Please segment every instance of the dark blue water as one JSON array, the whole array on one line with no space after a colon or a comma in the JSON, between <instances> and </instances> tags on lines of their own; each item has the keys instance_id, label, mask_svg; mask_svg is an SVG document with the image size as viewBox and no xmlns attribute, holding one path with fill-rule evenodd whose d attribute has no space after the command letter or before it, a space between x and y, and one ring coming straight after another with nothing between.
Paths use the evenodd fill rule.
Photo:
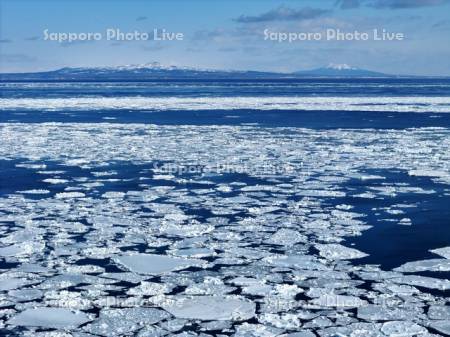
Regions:
<instances>
[{"instance_id":1,"label":"dark blue water","mask_svg":"<svg viewBox=\"0 0 450 337\"><path fill-rule=\"evenodd\" d=\"M386 270L397 267L406 262L432 258L437 258L438 256L429 252L430 249L448 246L450 242L450 195L446 192L447 186L433 182L430 178L410 176L406 171L392 169L390 170L372 170L367 173L377 174L386 178L381 181L377 180L367 181L353 180L346 185L350 189L355 189L353 194L347 197L345 201L354 206L357 211L366 214L365 221L374 227L364 232L362 236L349 238L345 241L349 245L354 245L370 255L357 262L372 264L379 264ZM385 198L366 199L353 197L362 190L366 190L370 187L376 187L382 184L393 184L402 182L410 184L410 186L419 187L425 190L433 190L437 193L430 194L410 193L401 193ZM415 205L411 208L403 208L404 214L388 214L382 209L397 204ZM411 218L411 225L400 225L398 221L406 217ZM441 277L450 277L450 273L441 273Z\"/></svg>"},{"instance_id":2,"label":"dark blue water","mask_svg":"<svg viewBox=\"0 0 450 337\"><path fill-rule=\"evenodd\" d=\"M238 110L178 111L149 111L129 110L71 111L3 111L0 116L0 122L45 123L49 122L70 123L141 123L161 125L242 125L249 124L267 127L297 127L319 129L330 129L341 128L364 129L368 128L383 129L401 129L419 127L450 127L450 114L444 113L397 113L373 111L289 111L275 110L271 111L251 110Z\"/></svg>"},{"instance_id":3,"label":"dark blue water","mask_svg":"<svg viewBox=\"0 0 450 337\"><path fill-rule=\"evenodd\" d=\"M48 98L69 97L131 97L135 96L156 97L208 97L213 96L222 97L245 96L346 96L350 97L361 96L450 96L450 79L412 78L396 79L291 79L269 80L218 80L205 81L181 80L168 82L164 80L156 81L126 82L45 82L0 82L1 93L5 97L23 98L44 97Z\"/></svg>"}]
</instances>

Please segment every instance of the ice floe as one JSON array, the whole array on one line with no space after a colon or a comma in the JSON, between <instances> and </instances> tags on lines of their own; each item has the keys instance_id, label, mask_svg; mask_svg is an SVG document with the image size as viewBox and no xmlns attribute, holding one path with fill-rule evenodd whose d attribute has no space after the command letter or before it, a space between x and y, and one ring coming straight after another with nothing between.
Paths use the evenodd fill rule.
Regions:
<instances>
[{"instance_id":1,"label":"ice floe","mask_svg":"<svg viewBox=\"0 0 450 337\"><path fill-rule=\"evenodd\" d=\"M396 335L428 337L449 334L448 293L450 280L446 279L450 254L447 247L431 250L435 255L427 260L405 261L392 270L382 270L380 266L362 263L370 250L347 244L349 238L368 234L367 230L379 224L368 220L369 215L377 214L398 229L398 224L412 225L401 230L412 230L420 201L407 201L409 196L425 199L439 197L448 192L447 177L450 141L448 130L441 128L424 128L403 130L268 128L251 125L217 126L116 124L102 123L2 123L0 130L0 159L13 167L28 170L34 185L22 184L0 196L0 254L2 266L0 277L0 335L4 328L25 336L120 336L128 333L138 336L295 336L299 337L328 336L370 337ZM388 176L392 168L408 177L408 182L393 183ZM416 186L415 176L432 181L433 187ZM364 213L357 205L361 203L376 205Z\"/></svg>"},{"instance_id":2,"label":"ice floe","mask_svg":"<svg viewBox=\"0 0 450 337\"><path fill-rule=\"evenodd\" d=\"M81 312L74 312L68 309L63 308L41 307L32 309L28 309L12 317L7 323L11 325L48 328L65 329L69 329L77 327L89 321L89 317L85 314Z\"/></svg>"},{"instance_id":3,"label":"ice floe","mask_svg":"<svg viewBox=\"0 0 450 337\"><path fill-rule=\"evenodd\" d=\"M117 263L134 272L142 274L158 274L186 268L193 266L201 266L206 263L200 260L188 259L166 256L167 255L144 254L133 254L129 255L124 255L116 257L115 259Z\"/></svg>"},{"instance_id":4,"label":"ice floe","mask_svg":"<svg viewBox=\"0 0 450 337\"><path fill-rule=\"evenodd\" d=\"M364 257L368 255L358 250L353 248L349 248L338 244L320 244L315 247L320 251L320 255L328 259L336 260L343 259L356 259Z\"/></svg>"},{"instance_id":5,"label":"ice floe","mask_svg":"<svg viewBox=\"0 0 450 337\"><path fill-rule=\"evenodd\" d=\"M175 316L180 318L206 320L228 320L239 321L251 319L255 314L255 304L248 300L234 296L193 296L191 297L178 297L165 299L161 304L163 308Z\"/></svg>"},{"instance_id":6,"label":"ice floe","mask_svg":"<svg viewBox=\"0 0 450 337\"><path fill-rule=\"evenodd\" d=\"M450 280L445 279L441 279L416 275L407 275L391 280L396 283L405 284L427 288L431 289L446 290L450 289Z\"/></svg>"},{"instance_id":7,"label":"ice floe","mask_svg":"<svg viewBox=\"0 0 450 337\"><path fill-rule=\"evenodd\" d=\"M433 253L441 256L447 259L450 259L450 247L443 247L445 248L440 248L432 250L430 251Z\"/></svg>"},{"instance_id":8,"label":"ice floe","mask_svg":"<svg viewBox=\"0 0 450 337\"><path fill-rule=\"evenodd\" d=\"M420 96L410 97L329 97L298 97L294 96L288 97L269 97L265 96L251 97L198 97L194 98L174 97L89 97L67 98L0 98L0 110L22 109L44 110L48 111L57 110L111 110L116 109L139 110L209 110L218 109L222 110L245 109L272 110L278 109L303 110L371 111L426 112L431 110L435 112L448 112L450 108L450 99L446 97L424 97Z\"/></svg>"},{"instance_id":9,"label":"ice floe","mask_svg":"<svg viewBox=\"0 0 450 337\"><path fill-rule=\"evenodd\" d=\"M99 317L89 325L85 326L84 331L97 335L109 337L110 336L121 336L129 334L142 328L168 318L170 315L162 310L154 308L126 308L122 309L105 309L101 311Z\"/></svg>"},{"instance_id":10,"label":"ice floe","mask_svg":"<svg viewBox=\"0 0 450 337\"><path fill-rule=\"evenodd\" d=\"M450 271L450 259L428 259L430 260L415 261L406 263L394 269L396 271L404 272L408 273L426 271Z\"/></svg>"}]
</instances>

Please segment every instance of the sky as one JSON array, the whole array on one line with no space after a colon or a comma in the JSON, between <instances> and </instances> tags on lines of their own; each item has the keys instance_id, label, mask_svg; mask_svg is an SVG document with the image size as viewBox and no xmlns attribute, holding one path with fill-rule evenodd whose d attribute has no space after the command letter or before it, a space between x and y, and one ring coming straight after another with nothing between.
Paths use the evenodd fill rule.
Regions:
<instances>
[{"instance_id":1,"label":"sky","mask_svg":"<svg viewBox=\"0 0 450 337\"><path fill-rule=\"evenodd\" d=\"M164 65L186 66L200 68L288 72L318 68L331 64L346 64L355 67L392 74L450 76L450 0L274 0L80 0L0 0L0 72L30 72L50 70L66 67L84 67L113 66L159 62ZM121 40L114 37L107 38L107 29L118 30L123 33L148 33L148 39ZM321 39L278 41L283 35L289 33L298 37L302 34L320 34ZM403 34L404 39L386 40L374 40L374 28L380 33ZM163 32L183 35L182 39L157 41ZM327 39L327 30L348 34L343 40ZM56 40L70 32L79 39L71 42ZM83 42L81 33L95 33L99 38ZM367 33L368 40L349 39L359 33Z\"/></svg>"}]
</instances>

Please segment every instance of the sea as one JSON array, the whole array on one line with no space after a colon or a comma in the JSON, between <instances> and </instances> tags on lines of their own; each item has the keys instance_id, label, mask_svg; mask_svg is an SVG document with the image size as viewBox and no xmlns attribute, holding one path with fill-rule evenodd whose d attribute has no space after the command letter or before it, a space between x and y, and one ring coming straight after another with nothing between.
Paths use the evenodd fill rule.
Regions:
<instances>
[{"instance_id":1,"label":"sea","mask_svg":"<svg viewBox=\"0 0 450 337\"><path fill-rule=\"evenodd\" d=\"M125 82L72 81L0 82L0 305L4 314L0 321L0 334L11 336L60 331L86 336L134 335L139 336L211 336L219 334L230 336L335 336L364 331L374 336L394 336L396 331L404 331L405 336L450 334L448 298L450 286L450 78L329 79L317 78L268 80L168 80Z\"/></svg>"}]
</instances>

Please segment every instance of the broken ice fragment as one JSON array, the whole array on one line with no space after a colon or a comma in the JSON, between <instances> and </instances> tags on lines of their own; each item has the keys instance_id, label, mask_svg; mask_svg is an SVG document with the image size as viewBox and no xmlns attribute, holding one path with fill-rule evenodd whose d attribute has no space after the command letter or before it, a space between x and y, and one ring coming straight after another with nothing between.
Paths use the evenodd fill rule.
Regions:
<instances>
[{"instance_id":1,"label":"broken ice fragment","mask_svg":"<svg viewBox=\"0 0 450 337\"><path fill-rule=\"evenodd\" d=\"M326 328L318 332L321 337L380 337L384 337L388 336L379 331L382 324L376 323L360 323L354 323L345 326L331 327ZM389 337L403 337L402 335L398 335L393 336L389 335Z\"/></svg>"},{"instance_id":2,"label":"broken ice fragment","mask_svg":"<svg viewBox=\"0 0 450 337\"><path fill-rule=\"evenodd\" d=\"M250 324L246 322L236 326L236 333L232 337L272 337L279 336L283 330L270 326L259 324ZM223 335L216 335L219 336L225 336Z\"/></svg>"},{"instance_id":3,"label":"broken ice fragment","mask_svg":"<svg viewBox=\"0 0 450 337\"><path fill-rule=\"evenodd\" d=\"M279 328L288 329L290 330L299 328L302 324L298 316L298 315L289 313L283 314L277 314L267 313L258 317L258 321L265 324L269 324L275 327Z\"/></svg>"},{"instance_id":4,"label":"broken ice fragment","mask_svg":"<svg viewBox=\"0 0 450 337\"><path fill-rule=\"evenodd\" d=\"M131 271L141 274L159 274L187 268L193 266L201 266L205 264L205 261L194 259L187 259L163 255L145 254L134 254L130 255L123 255L115 258L115 261Z\"/></svg>"},{"instance_id":5,"label":"broken ice fragment","mask_svg":"<svg viewBox=\"0 0 450 337\"><path fill-rule=\"evenodd\" d=\"M255 314L255 303L237 296L194 296L192 297L175 297L165 300L161 306L167 311L179 318L206 320L227 320L240 321L252 318Z\"/></svg>"},{"instance_id":6,"label":"broken ice fragment","mask_svg":"<svg viewBox=\"0 0 450 337\"><path fill-rule=\"evenodd\" d=\"M41 189L32 189L30 190L18 191L18 193L27 194L49 194L50 192L49 190Z\"/></svg>"},{"instance_id":7,"label":"broken ice fragment","mask_svg":"<svg viewBox=\"0 0 450 337\"><path fill-rule=\"evenodd\" d=\"M434 253L443 257L447 259L450 259L450 247L443 247L445 248L440 248L432 250L429 251L433 253Z\"/></svg>"},{"instance_id":8,"label":"broken ice fragment","mask_svg":"<svg viewBox=\"0 0 450 337\"><path fill-rule=\"evenodd\" d=\"M411 308L404 308L390 307L379 305L373 305L371 304L358 308L357 317L361 319L373 321L399 320L405 320L411 317L418 316L422 310Z\"/></svg>"},{"instance_id":9,"label":"broken ice fragment","mask_svg":"<svg viewBox=\"0 0 450 337\"><path fill-rule=\"evenodd\" d=\"M437 320L448 320L450 323L450 306L448 306L432 305L431 307L430 305L428 312L428 316L430 319Z\"/></svg>"},{"instance_id":10,"label":"broken ice fragment","mask_svg":"<svg viewBox=\"0 0 450 337\"><path fill-rule=\"evenodd\" d=\"M425 169L415 169L417 170L412 170L408 171L408 174L411 176L432 177L445 177L449 175L449 173L445 171L441 170Z\"/></svg>"},{"instance_id":11,"label":"broken ice fragment","mask_svg":"<svg viewBox=\"0 0 450 337\"><path fill-rule=\"evenodd\" d=\"M64 184L68 182L69 181L65 179L51 178L46 178L48 179L44 179L43 182L53 184Z\"/></svg>"},{"instance_id":12,"label":"broken ice fragment","mask_svg":"<svg viewBox=\"0 0 450 337\"><path fill-rule=\"evenodd\" d=\"M8 295L13 297L18 301L29 301L38 299L42 297L42 291L38 289L30 288L26 288L24 289L16 290L12 290L8 292Z\"/></svg>"},{"instance_id":13,"label":"broken ice fragment","mask_svg":"<svg viewBox=\"0 0 450 337\"><path fill-rule=\"evenodd\" d=\"M278 267L296 268L300 269L315 270L324 270L329 269L325 265L317 261L313 256L303 255L274 255L276 256L271 256L264 258L263 262L267 262L271 265Z\"/></svg>"},{"instance_id":14,"label":"broken ice fragment","mask_svg":"<svg viewBox=\"0 0 450 337\"><path fill-rule=\"evenodd\" d=\"M22 287L23 286L28 285L35 282L29 280L17 278L1 278L0 281L0 291L17 289Z\"/></svg>"},{"instance_id":15,"label":"broken ice fragment","mask_svg":"<svg viewBox=\"0 0 450 337\"><path fill-rule=\"evenodd\" d=\"M156 323L171 316L162 310L154 308L124 308L122 309L105 309L100 312L99 318L92 323L86 326L85 329L89 332L98 335L110 337L111 336L124 336L143 327Z\"/></svg>"},{"instance_id":16,"label":"broken ice fragment","mask_svg":"<svg viewBox=\"0 0 450 337\"><path fill-rule=\"evenodd\" d=\"M422 287L431 289L446 290L450 289L450 280L444 279L440 279L429 277L414 275L407 275L391 280L396 283Z\"/></svg>"},{"instance_id":17,"label":"broken ice fragment","mask_svg":"<svg viewBox=\"0 0 450 337\"><path fill-rule=\"evenodd\" d=\"M266 242L272 244L287 246L291 246L297 243L302 242L306 242L307 238L306 236L301 234L297 231L289 229L280 229L267 240Z\"/></svg>"},{"instance_id":18,"label":"broken ice fragment","mask_svg":"<svg viewBox=\"0 0 450 337\"><path fill-rule=\"evenodd\" d=\"M143 296L150 296L167 293L171 291L173 288L172 286L168 284L149 282L143 281L140 285L130 289L126 293L130 295Z\"/></svg>"},{"instance_id":19,"label":"broken ice fragment","mask_svg":"<svg viewBox=\"0 0 450 337\"><path fill-rule=\"evenodd\" d=\"M369 255L358 250L351 248L346 247L339 244L319 244L315 247L320 251L320 255L328 259L334 260L347 259L354 259L363 258Z\"/></svg>"},{"instance_id":20,"label":"broken ice fragment","mask_svg":"<svg viewBox=\"0 0 450 337\"><path fill-rule=\"evenodd\" d=\"M435 321L430 324L430 327L446 335L450 335L450 320L443 320L441 321Z\"/></svg>"},{"instance_id":21,"label":"broken ice fragment","mask_svg":"<svg viewBox=\"0 0 450 337\"><path fill-rule=\"evenodd\" d=\"M418 335L426 333L427 331L425 328L415 323L408 321L390 321L392 322L387 322L382 325L381 331L388 336L403 336L405 337Z\"/></svg>"},{"instance_id":22,"label":"broken ice fragment","mask_svg":"<svg viewBox=\"0 0 450 337\"><path fill-rule=\"evenodd\" d=\"M404 272L408 273L409 272L434 271L450 271L450 259L428 259L430 260L425 260L409 262L404 264L399 267L395 268L394 271Z\"/></svg>"},{"instance_id":23,"label":"broken ice fragment","mask_svg":"<svg viewBox=\"0 0 450 337\"><path fill-rule=\"evenodd\" d=\"M22 245L18 244L14 244L16 245L12 245L0 248L0 256L5 256L3 257L10 256L14 256L21 255L25 253L25 249Z\"/></svg>"},{"instance_id":24,"label":"broken ice fragment","mask_svg":"<svg viewBox=\"0 0 450 337\"><path fill-rule=\"evenodd\" d=\"M85 194L80 192L60 192L62 193L57 193L55 196L56 199L68 199L77 198L81 198L85 197Z\"/></svg>"},{"instance_id":25,"label":"broken ice fragment","mask_svg":"<svg viewBox=\"0 0 450 337\"><path fill-rule=\"evenodd\" d=\"M74 312L68 309L63 308L45 307L39 307L32 309L27 309L13 317L6 323L10 325L37 327L61 329L70 329L75 328L89 321L90 320L87 315L81 312Z\"/></svg>"},{"instance_id":26,"label":"broken ice fragment","mask_svg":"<svg viewBox=\"0 0 450 337\"><path fill-rule=\"evenodd\" d=\"M312 304L322 307L341 307L346 308L344 307L350 308L359 307L368 303L364 300L360 299L359 297L342 295L330 294L320 296L320 297L311 301Z\"/></svg>"},{"instance_id":27,"label":"broken ice fragment","mask_svg":"<svg viewBox=\"0 0 450 337\"><path fill-rule=\"evenodd\" d=\"M297 332L280 335L278 336L281 337L315 337L316 335L312 332L308 330L304 330L304 331Z\"/></svg>"}]
</instances>

